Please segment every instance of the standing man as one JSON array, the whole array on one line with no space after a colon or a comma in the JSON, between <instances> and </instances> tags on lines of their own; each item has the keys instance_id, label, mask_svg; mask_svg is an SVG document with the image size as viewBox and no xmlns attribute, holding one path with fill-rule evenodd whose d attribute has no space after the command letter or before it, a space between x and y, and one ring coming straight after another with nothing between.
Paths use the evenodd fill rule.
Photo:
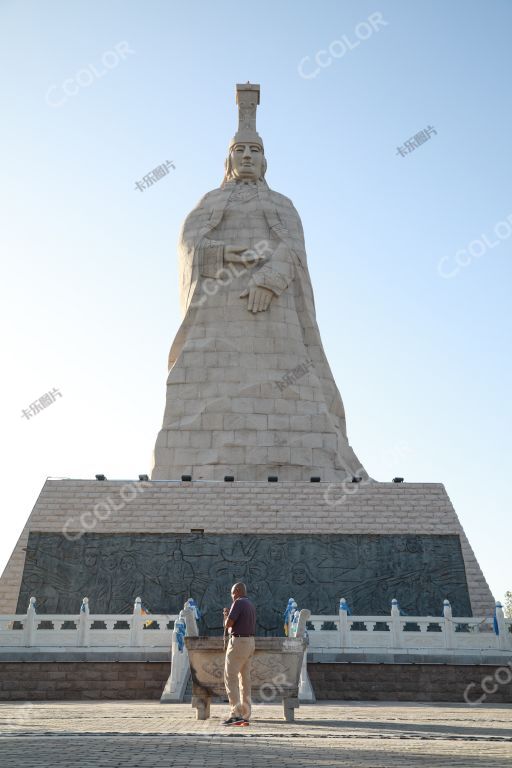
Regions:
<instances>
[{"instance_id":1,"label":"standing man","mask_svg":"<svg viewBox=\"0 0 512 768\"><path fill-rule=\"evenodd\" d=\"M225 721L223 725L248 726L251 713L251 663L255 647L256 610L254 605L247 597L247 590L244 583L236 583L231 590L231 595L233 602L230 609L223 608L225 631L229 637L225 660L224 680L231 710L229 718Z\"/></svg>"}]
</instances>

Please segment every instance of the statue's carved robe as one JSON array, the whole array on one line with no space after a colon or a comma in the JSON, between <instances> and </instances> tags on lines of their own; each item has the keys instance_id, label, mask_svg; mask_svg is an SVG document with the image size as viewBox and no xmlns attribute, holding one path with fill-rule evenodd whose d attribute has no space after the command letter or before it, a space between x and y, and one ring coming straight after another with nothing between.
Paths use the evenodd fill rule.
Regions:
<instances>
[{"instance_id":1,"label":"statue's carved robe","mask_svg":"<svg viewBox=\"0 0 512 768\"><path fill-rule=\"evenodd\" d=\"M180 296L184 318L170 351L166 406L163 425L156 442L153 479L173 479L189 473L196 479L221 479L228 473L241 480L262 480L275 473L283 480L305 480L316 474L324 480L342 479L349 475L367 476L347 441L343 404L324 353L316 320L301 221L289 198L270 190L265 182L249 183L225 182L221 188L208 192L184 222L179 244L180 268ZM239 297L251 281L274 292L269 309L256 313L248 312L248 299ZM224 247L243 245L265 256L267 261L249 266L225 262Z\"/></svg>"}]
</instances>

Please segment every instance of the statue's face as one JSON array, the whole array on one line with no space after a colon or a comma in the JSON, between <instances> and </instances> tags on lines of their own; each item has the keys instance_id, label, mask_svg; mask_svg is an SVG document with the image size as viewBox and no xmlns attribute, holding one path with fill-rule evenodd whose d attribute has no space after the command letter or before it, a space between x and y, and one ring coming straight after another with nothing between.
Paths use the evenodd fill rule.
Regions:
<instances>
[{"instance_id":1,"label":"statue's face","mask_svg":"<svg viewBox=\"0 0 512 768\"><path fill-rule=\"evenodd\" d=\"M235 179L256 181L262 177L263 173L264 157L262 149L258 144L250 144L238 143L233 146L230 153L232 173Z\"/></svg>"},{"instance_id":2,"label":"statue's face","mask_svg":"<svg viewBox=\"0 0 512 768\"><path fill-rule=\"evenodd\" d=\"M298 585L302 585L306 583L307 575L305 569L301 566L297 566L292 570L292 575L294 583Z\"/></svg>"}]
</instances>

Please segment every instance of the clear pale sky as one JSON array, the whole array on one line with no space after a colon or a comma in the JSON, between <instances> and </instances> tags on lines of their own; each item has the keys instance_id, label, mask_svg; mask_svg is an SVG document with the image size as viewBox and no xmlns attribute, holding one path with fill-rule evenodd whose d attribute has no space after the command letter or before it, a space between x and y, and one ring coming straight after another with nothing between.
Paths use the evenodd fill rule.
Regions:
<instances>
[{"instance_id":1,"label":"clear pale sky","mask_svg":"<svg viewBox=\"0 0 512 768\"><path fill-rule=\"evenodd\" d=\"M250 81L262 84L257 126L265 142L270 187L292 198L302 218L323 343L345 404L350 442L374 479L444 482L496 598L512 587L510 563L511 520L511 311L512 238L503 222L512 214L510 89L512 4L507 0L430 0L426 3L389 0L218 2L0 0L1 167L2 171L0 246L3 261L0 308L2 324L2 484L0 570L4 567L47 476L131 478L150 470L151 454L163 414L168 349L179 324L176 242L181 222L205 192L220 185L227 145L236 128L235 83ZM135 182L168 159L176 168L143 193L135 188ZM28 421L20 413L53 387L63 396ZM396 149L429 125L438 131L403 158ZM386 23L374 29L359 25L377 12Z\"/></svg>"}]
</instances>

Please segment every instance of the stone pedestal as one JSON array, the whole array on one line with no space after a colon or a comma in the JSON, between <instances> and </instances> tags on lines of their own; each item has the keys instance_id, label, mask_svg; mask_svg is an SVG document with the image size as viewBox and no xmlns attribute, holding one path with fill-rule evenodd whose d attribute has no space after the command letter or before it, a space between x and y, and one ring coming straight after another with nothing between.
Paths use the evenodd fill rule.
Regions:
<instances>
[{"instance_id":1,"label":"stone pedestal","mask_svg":"<svg viewBox=\"0 0 512 768\"><path fill-rule=\"evenodd\" d=\"M444 599L449 598L455 615L483 615L494 609L494 600L443 485L414 483L359 483L348 496L345 484L294 482L143 482L79 480L47 480L0 581L0 613L26 612L30 596L37 596L37 613L75 613L87 595L92 613L131 613L135 597L141 595L144 607L154 613L177 613L187 597L195 597L204 615L203 632L221 633L221 609L229 599L229 588L234 581L245 580L259 611L258 634L282 633L282 612L290 596L316 614L337 612L338 598L346 597L354 613L388 615L391 598L397 598L406 614L438 615Z\"/></svg>"}]
</instances>

